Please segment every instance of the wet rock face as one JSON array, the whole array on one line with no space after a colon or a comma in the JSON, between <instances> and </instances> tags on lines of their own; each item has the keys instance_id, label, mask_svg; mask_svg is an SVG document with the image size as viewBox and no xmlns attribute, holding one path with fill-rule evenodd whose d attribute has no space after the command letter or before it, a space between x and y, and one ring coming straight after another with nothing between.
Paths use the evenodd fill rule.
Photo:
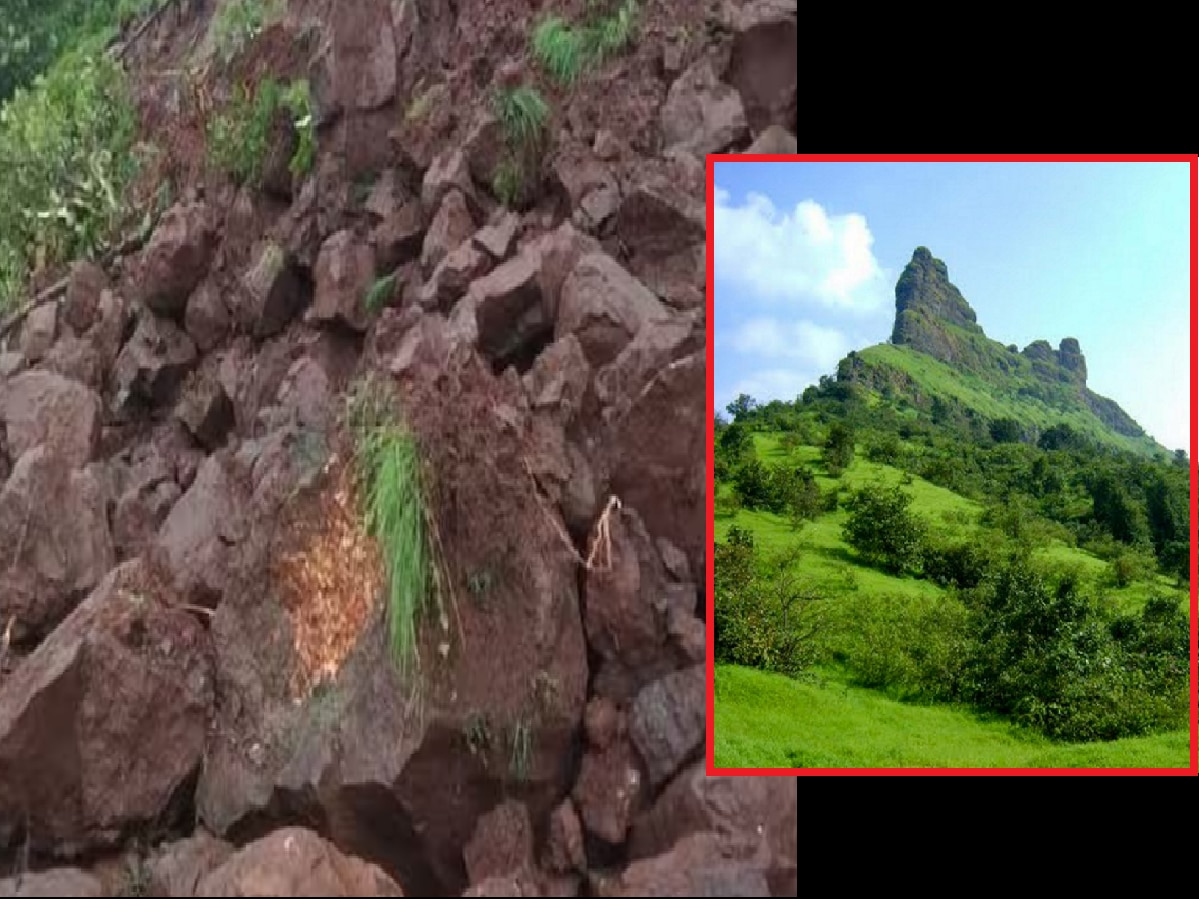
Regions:
<instances>
[{"instance_id":1,"label":"wet rock face","mask_svg":"<svg viewBox=\"0 0 1199 899\"><path fill-rule=\"evenodd\" d=\"M114 846L130 828L170 818L171 802L200 764L213 692L210 646L204 628L191 614L165 606L153 591L141 589L134 563L111 572L90 596L0 687L0 844L8 844L28 817L33 850L64 856Z\"/></svg>"}]
</instances>

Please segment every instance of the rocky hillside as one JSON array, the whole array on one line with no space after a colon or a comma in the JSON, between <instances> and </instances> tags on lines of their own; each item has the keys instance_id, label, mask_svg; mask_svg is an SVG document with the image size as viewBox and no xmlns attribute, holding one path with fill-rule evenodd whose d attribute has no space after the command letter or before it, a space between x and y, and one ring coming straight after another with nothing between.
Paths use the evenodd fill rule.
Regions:
<instances>
[{"instance_id":1,"label":"rocky hillside","mask_svg":"<svg viewBox=\"0 0 1199 899\"><path fill-rule=\"evenodd\" d=\"M705 367L703 154L795 139L797 6L793 1L544 3L527 0L292 0L227 40L228 9L247 1L161 3L122 49L153 163L130 190L154 226L120 253L72 263L61 290L44 290L7 322L0 368L0 881L0 895L797 895L796 791L793 779L704 776ZM396 658L387 585L397 576L361 478L354 410L373 396L418 447L437 605L417 620L413 665Z\"/></svg>"},{"instance_id":2,"label":"rocky hillside","mask_svg":"<svg viewBox=\"0 0 1199 899\"><path fill-rule=\"evenodd\" d=\"M1035 440L1036 432L1062 420L1099 442L1152 457L1167 454L1114 400L1096 394L1086 386L1087 366L1077 338L1064 337L1056 350L1045 340L1037 340L1021 351L988 338L969 303L949 280L948 267L925 247L917 247L896 284L896 315L890 344L852 353L839 366L838 377L893 395L897 392L912 399L918 407L931 410L933 397L960 404L968 413L987 419L1009 418L1024 427L1026 437Z\"/></svg>"}]
</instances>

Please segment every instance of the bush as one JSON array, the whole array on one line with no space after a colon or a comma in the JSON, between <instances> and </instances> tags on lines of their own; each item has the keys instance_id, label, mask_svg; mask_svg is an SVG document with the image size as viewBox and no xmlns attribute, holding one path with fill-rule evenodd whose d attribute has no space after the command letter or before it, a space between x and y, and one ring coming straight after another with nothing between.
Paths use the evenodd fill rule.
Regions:
<instances>
[{"instance_id":1,"label":"bush","mask_svg":"<svg viewBox=\"0 0 1199 899\"><path fill-rule=\"evenodd\" d=\"M794 561L794 553L763 561L759 559L748 532L736 527L730 529L728 543L714 547L714 608L715 654L718 661L750 666L794 676L810 665L815 658L818 647L816 640L823 618L819 597L796 577L791 568Z\"/></svg>"},{"instance_id":2,"label":"bush","mask_svg":"<svg viewBox=\"0 0 1199 899\"><path fill-rule=\"evenodd\" d=\"M950 586L965 589L977 587L984 579L995 563L995 554L993 546L983 542L986 538L956 542L948 542L927 538L922 553L922 569L925 577L943 587Z\"/></svg>"},{"instance_id":3,"label":"bush","mask_svg":"<svg viewBox=\"0 0 1199 899\"><path fill-rule=\"evenodd\" d=\"M637 25L639 5L635 0L623 0L605 14L595 16L587 23L580 25L570 23L559 16L551 15L540 20L534 28L530 40L533 57L547 74L561 86L573 86L586 70L599 65L612 55L621 51L632 42Z\"/></svg>"},{"instance_id":4,"label":"bush","mask_svg":"<svg viewBox=\"0 0 1199 899\"><path fill-rule=\"evenodd\" d=\"M913 498L897 486L888 488L878 485L871 485L855 491L844 505L851 513L843 529L844 539L862 555L866 562L897 574L909 570L918 571L925 542L925 525L921 519L908 510Z\"/></svg>"},{"instance_id":5,"label":"bush","mask_svg":"<svg viewBox=\"0 0 1199 899\"><path fill-rule=\"evenodd\" d=\"M271 23L281 15L286 4L284 0L227 0L218 6L210 27L211 40L216 51L224 63L228 64Z\"/></svg>"},{"instance_id":6,"label":"bush","mask_svg":"<svg viewBox=\"0 0 1199 899\"><path fill-rule=\"evenodd\" d=\"M316 147L315 124L308 81L300 78L284 86L269 77L260 83L252 94L239 84L231 101L207 126L207 152L212 163L240 183L259 185L264 174L263 167L272 148L271 144L281 131L291 130L296 136L296 147L289 161L289 169L293 176L303 177L311 170L315 161Z\"/></svg>"},{"instance_id":7,"label":"bush","mask_svg":"<svg viewBox=\"0 0 1199 899\"><path fill-rule=\"evenodd\" d=\"M840 422L835 422L830 428L824 447L823 460L831 476L837 477L851 464L854 454L854 435L852 430Z\"/></svg>"},{"instance_id":8,"label":"bush","mask_svg":"<svg viewBox=\"0 0 1199 899\"><path fill-rule=\"evenodd\" d=\"M964 665L970 645L968 611L960 601L951 597L928 598L864 593L839 598L823 642L827 653L850 669L854 681L864 686L886 690L893 698L928 701L949 701L957 698Z\"/></svg>"},{"instance_id":9,"label":"bush","mask_svg":"<svg viewBox=\"0 0 1199 899\"><path fill-rule=\"evenodd\" d=\"M58 60L45 76L39 76L29 89L18 89L0 112L0 309L16 300L33 270L55 267L76 256L94 254L115 236L127 218L126 191L137 169L133 149L136 119L124 72L117 63L105 55L70 52Z\"/></svg>"}]
</instances>

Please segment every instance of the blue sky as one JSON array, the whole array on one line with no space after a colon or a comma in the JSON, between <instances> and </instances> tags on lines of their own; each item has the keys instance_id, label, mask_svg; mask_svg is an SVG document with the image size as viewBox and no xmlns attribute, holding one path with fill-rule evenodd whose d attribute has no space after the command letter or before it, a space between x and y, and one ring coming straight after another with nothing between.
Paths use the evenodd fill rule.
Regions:
<instances>
[{"instance_id":1,"label":"blue sky","mask_svg":"<svg viewBox=\"0 0 1199 899\"><path fill-rule=\"evenodd\" d=\"M1088 364L1088 387L1116 401L1167 448L1189 448L1190 171L1186 163L821 163L715 163L714 258L714 379L717 410L743 391L760 400L795 398L850 351L887 341L894 319L894 283L916 247L923 244L947 264L950 278L974 308L987 335L1006 344L1077 337Z\"/></svg>"}]
</instances>

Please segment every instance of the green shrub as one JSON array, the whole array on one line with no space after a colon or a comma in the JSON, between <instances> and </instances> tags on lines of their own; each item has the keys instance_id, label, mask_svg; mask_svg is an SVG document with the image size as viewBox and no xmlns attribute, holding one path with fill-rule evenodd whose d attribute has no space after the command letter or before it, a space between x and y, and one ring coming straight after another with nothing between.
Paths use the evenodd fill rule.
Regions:
<instances>
[{"instance_id":1,"label":"green shrub","mask_svg":"<svg viewBox=\"0 0 1199 899\"><path fill-rule=\"evenodd\" d=\"M28 89L18 89L0 111L0 308L15 301L31 271L39 267L53 267L79 255L93 254L114 237L127 218L125 193L137 169L133 152L136 118L126 78L119 64L103 54L72 52L63 55L44 76L39 76Z\"/></svg>"},{"instance_id":2,"label":"green shrub","mask_svg":"<svg viewBox=\"0 0 1199 899\"><path fill-rule=\"evenodd\" d=\"M308 81L300 78L285 85L267 77L251 92L242 85L238 85L230 102L209 122L207 132L207 152L212 163L240 183L258 185L263 177L263 168L271 149L271 143L282 125L281 114L286 112L289 126L296 134L296 147L289 161L289 170L295 177L302 177L311 171L315 161L316 147L315 124Z\"/></svg>"},{"instance_id":3,"label":"green shrub","mask_svg":"<svg viewBox=\"0 0 1199 899\"><path fill-rule=\"evenodd\" d=\"M879 566L890 572L918 571L925 542L925 525L919 517L909 511L913 498L898 486L890 488L879 485L870 485L853 492L844 505L850 514L843 528L844 539L862 555L867 564Z\"/></svg>"},{"instance_id":4,"label":"green shrub","mask_svg":"<svg viewBox=\"0 0 1199 899\"><path fill-rule=\"evenodd\" d=\"M632 42L638 22L639 4L634 0L623 0L619 4L591 3L592 7L602 6L609 7L607 12L601 12L582 24L571 23L556 15L547 16L538 22L531 35L531 45L533 57L547 74L561 86L573 86L585 71L601 64L607 59L623 50Z\"/></svg>"}]
</instances>

